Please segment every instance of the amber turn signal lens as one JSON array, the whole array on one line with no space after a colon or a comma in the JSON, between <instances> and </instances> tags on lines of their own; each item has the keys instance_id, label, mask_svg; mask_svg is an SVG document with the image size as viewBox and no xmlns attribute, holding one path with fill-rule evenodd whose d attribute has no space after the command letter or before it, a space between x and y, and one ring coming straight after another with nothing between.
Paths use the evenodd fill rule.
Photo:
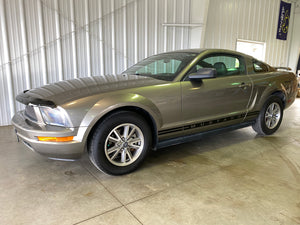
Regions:
<instances>
[{"instance_id":1,"label":"amber turn signal lens","mask_svg":"<svg viewBox=\"0 0 300 225\"><path fill-rule=\"evenodd\" d=\"M38 140L40 141L51 142L63 142L72 141L74 136L62 137L44 137L38 136Z\"/></svg>"}]
</instances>

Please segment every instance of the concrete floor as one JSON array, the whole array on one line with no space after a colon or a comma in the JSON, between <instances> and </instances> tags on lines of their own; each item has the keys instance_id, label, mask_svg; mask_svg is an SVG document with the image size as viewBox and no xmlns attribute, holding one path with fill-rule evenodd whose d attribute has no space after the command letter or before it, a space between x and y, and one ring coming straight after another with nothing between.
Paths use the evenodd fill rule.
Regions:
<instances>
[{"instance_id":1,"label":"concrete floor","mask_svg":"<svg viewBox=\"0 0 300 225\"><path fill-rule=\"evenodd\" d=\"M224 225L243 224L273 224L300 224L300 99L297 99L293 106L286 110L281 128L275 135L264 137L257 137L251 127L215 136L211 136L199 141L180 145L152 153L141 168L135 172L126 176L116 177L106 175L96 170L89 162L86 156L77 162L64 162L48 160L32 152L21 144L16 142L12 127L0 127L0 224L78 224L82 225L101 224L147 224L151 225L166 224L220 224Z\"/></svg>"}]
</instances>

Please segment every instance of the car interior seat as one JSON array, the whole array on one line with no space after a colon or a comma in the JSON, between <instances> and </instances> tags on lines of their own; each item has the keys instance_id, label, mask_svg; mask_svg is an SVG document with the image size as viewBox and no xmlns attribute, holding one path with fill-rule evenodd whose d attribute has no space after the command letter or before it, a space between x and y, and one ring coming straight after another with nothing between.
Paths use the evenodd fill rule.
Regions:
<instances>
[{"instance_id":1,"label":"car interior seat","mask_svg":"<svg viewBox=\"0 0 300 225\"><path fill-rule=\"evenodd\" d=\"M227 70L226 65L222 62L218 62L214 64L214 68L216 69L217 73L217 75L222 76L226 75L227 74Z\"/></svg>"}]
</instances>

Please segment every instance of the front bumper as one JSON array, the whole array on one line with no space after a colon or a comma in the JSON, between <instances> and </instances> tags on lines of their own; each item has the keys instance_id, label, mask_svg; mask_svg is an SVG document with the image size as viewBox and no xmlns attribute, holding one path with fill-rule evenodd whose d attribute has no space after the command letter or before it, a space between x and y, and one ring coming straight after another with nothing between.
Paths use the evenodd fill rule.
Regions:
<instances>
[{"instance_id":1,"label":"front bumper","mask_svg":"<svg viewBox=\"0 0 300 225\"><path fill-rule=\"evenodd\" d=\"M38 124L34 124L26 120L23 114L23 111L19 111L12 119L12 123L15 128L16 134L19 140L23 142L26 146L32 150L41 154L47 157L55 159L60 159L64 160L77 159L83 154L84 150L84 144L81 140L76 140L76 135L79 128L67 128L45 125L47 126L39 126ZM38 140L37 136L54 137L59 137L74 136L74 140L66 142L46 142Z\"/></svg>"}]
</instances>

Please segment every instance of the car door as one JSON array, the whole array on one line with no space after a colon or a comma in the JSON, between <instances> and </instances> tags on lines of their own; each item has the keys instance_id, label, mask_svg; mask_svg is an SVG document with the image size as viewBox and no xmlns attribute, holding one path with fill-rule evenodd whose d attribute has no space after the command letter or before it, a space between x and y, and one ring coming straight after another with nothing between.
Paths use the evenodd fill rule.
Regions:
<instances>
[{"instance_id":1,"label":"car door","mask_svg":"<svg viewBox=\"0 0 300 225\"><path fill-rule=\"evenodd\" d=\"M213 54L200 59L196 66L193 67L187 74L186 78L181 82L182 102L182 115L184 123L186 124L188 128L201 127L209 127L212 125L219 127L241 122L243 119L247 111L247 107L252 91L252 83L246 73L246 68L244 58L237 55L225 54ZM215 78L207 79L202 79L202 81L190 81L187 76L201 68L214 68L217 73Z\"/></svg>"}]
</instances>

